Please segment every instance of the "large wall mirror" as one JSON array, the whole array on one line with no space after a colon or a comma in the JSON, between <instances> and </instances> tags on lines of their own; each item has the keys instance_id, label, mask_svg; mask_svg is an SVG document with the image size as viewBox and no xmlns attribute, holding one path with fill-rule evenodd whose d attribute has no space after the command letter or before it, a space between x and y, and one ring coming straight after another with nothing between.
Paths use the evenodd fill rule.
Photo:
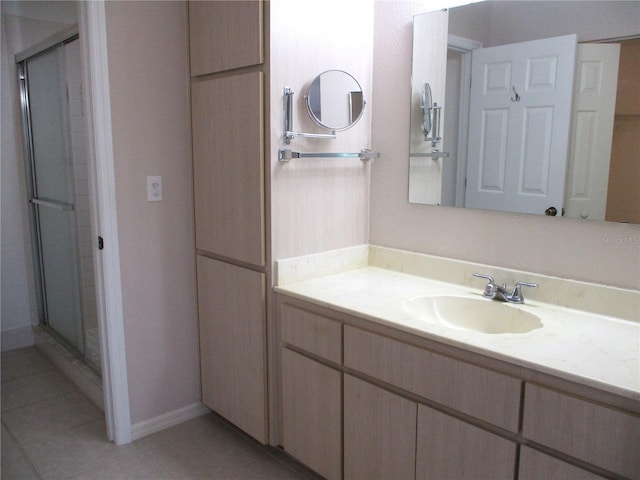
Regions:
<instances>
[{"instance_id":1,"label":"large wall mirror","mask_svg":"<svg viewBox=\"0 0 640 480\"><path fill-rule=\"evenodd\" d=\"M443 11L430 12L414 17L411 114L409 202L621 222L640 223L640 27L640 1L561 1L557 2L488 0ZM432 130L437 127L438 137L424 135L425 120ZM428 82L429 104L424 108L425 86Z\"/></svg>"}]
</instances>

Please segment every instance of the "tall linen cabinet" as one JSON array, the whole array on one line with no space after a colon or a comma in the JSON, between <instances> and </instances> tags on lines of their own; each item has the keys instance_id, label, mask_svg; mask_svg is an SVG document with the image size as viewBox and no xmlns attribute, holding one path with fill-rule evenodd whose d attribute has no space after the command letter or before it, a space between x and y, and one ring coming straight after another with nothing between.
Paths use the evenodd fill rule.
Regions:
<instances>
[{"instance_id":1,"label":"tall linen cabinet","mask_svg":"<svg viewBox=\"0 0 640 480\"><path fill-rule=\"evenodd\" d=\"M267 266L265 220L265 77L267 70L265 47L265 21L269 2L255 1L216 2L190 1L189 8L192 129L194 190L202 395L203 403L264 444L268 441L266 367L267 361L266 310Z\"/></svg>"}]
</instances>

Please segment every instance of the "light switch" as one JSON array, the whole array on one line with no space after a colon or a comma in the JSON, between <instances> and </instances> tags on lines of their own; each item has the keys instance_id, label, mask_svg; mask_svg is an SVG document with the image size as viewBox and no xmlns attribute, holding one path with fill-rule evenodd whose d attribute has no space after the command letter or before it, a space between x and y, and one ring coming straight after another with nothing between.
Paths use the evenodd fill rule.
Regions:
<instances>
[{"instance_id":1,"label":"light switch","mask_svg":"<svg viewBox=\"0 0 640 480\"><path fill-rule=\"evenodd\" d=\"M162 176L147 176L147 199L149 202L156 201L162 201Z\"/></svg>"}]
</instances>

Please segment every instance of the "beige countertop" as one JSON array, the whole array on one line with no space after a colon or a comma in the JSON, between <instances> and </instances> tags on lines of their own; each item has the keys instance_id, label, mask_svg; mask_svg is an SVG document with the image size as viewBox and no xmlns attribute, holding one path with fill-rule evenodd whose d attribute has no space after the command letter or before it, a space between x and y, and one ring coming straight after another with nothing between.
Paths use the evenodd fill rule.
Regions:
<instances>
[{"instance_id":1,"label":"beige countertop","mask_svg":"<svg viewBox=\"0 0 640 480\"><path fill-rule=\"evenodd\" d=\"M516 307L537 315L544 325L530 332L491 334L448 328L419 319L403 306L404 301L421 296L461 296L478 298L483 301L493 301L480 297L485 283L480 279L473 279L471 271L489 272L498 278L508 276L508 271L485 266L374 247L363 246L323 254L278 261L278 285L274 288L277 292L443 343L600 389L640 401L640 323L635 320L639 292L549 278L513 271L516 280L537 281L544 292L545 284L555 282L568 292L582 292L579 296L596 297L587 299L586 305L594 304L588 311L571 307L573 299L562 306L540 300L554 297L545 292L527 296L530 290L525 291L525 304ZM609 301L617 303L611 311L622 312L625 319L603 314ZM460 275L469 286L441 280L449 275ZM400 263L390 260L396 253L404 258ZM411 274L399 270L407 270L402 265L411 265ZM417 274L416 265L421 261L424 267ZM385 259L385 268L379 267L381 257ZM577 298L578 306L583 300Z\"/></svg>"}]
</instances>

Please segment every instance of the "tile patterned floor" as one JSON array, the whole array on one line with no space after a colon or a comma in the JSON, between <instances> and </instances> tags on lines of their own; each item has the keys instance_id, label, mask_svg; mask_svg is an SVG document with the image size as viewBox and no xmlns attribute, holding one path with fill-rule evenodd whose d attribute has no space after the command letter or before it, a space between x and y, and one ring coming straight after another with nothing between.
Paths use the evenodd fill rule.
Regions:
<instances>
[{"instance_id":1,"label":"tile patterned floor","mask_svg":"<svg viewBox=\"0 0 640 480\"><path fill-rule=\"evenodd\" d=\"M54 479L118 480L193 479L252 479L279 480L318 479L278 451L261 445L236 430L213 414L205 415L141 439L129 445L117 446L107 441L103 414L52 364L34 347L2 353L1 362L1 479L6 480Z\"/></svg>"}]
</instances>

